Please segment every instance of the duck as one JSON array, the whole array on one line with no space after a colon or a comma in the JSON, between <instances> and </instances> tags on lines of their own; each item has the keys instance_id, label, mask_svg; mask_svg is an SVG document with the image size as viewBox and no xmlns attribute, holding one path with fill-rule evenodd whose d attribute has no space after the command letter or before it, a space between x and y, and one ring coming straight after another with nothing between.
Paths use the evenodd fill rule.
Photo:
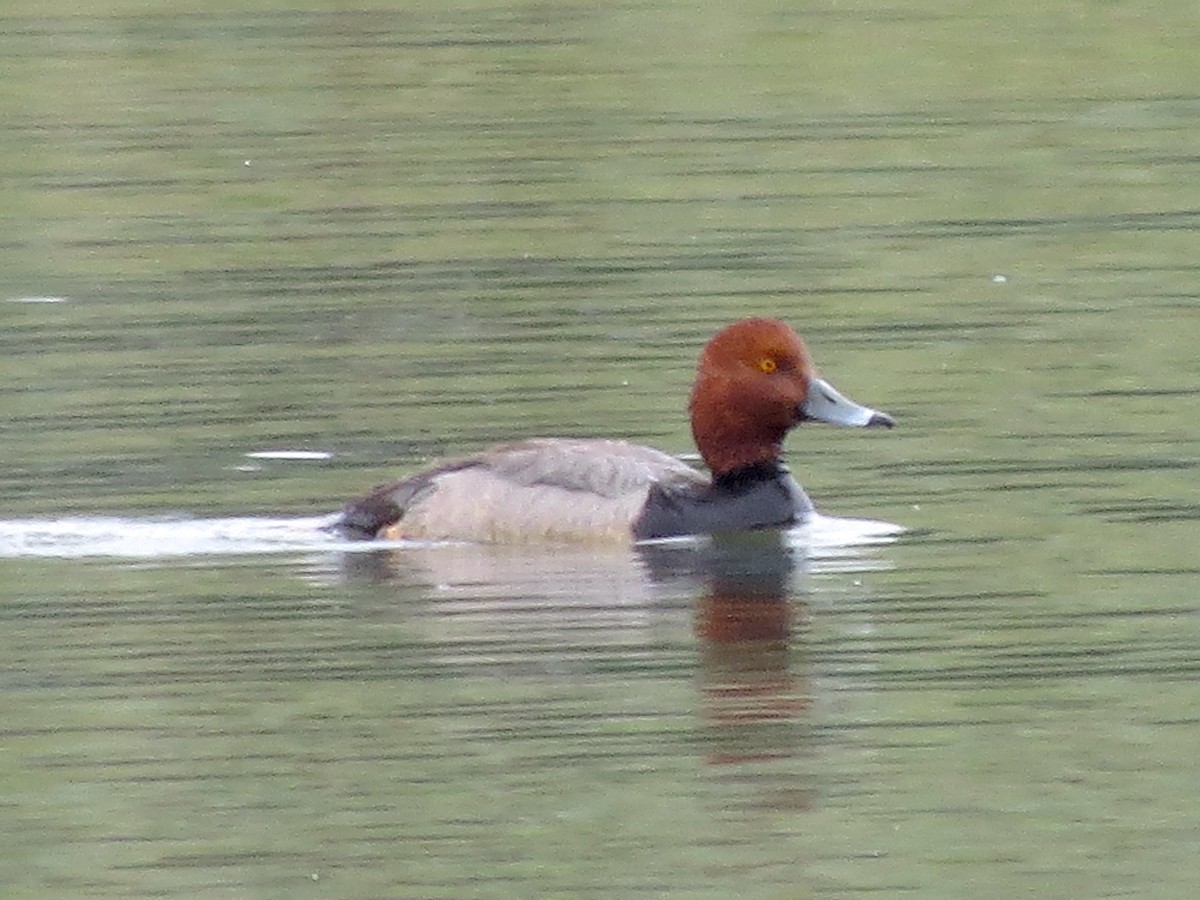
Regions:
<instances>
[{"instance_id":1,"label":"duck","mask_svg":"<svg viewBox=\"0 0 1200 900\"><path fill-rule=\"evenodd\" d=\"M798 332L778 317L750 317L726 325L707 342L700 355L689 405L692 436L707 473L666 452L617 439L538 437L495 445L474 454L447 460L400 479L382 484L346 504L334 523L335 530L350 540L399 540L504 543L600 541L633 543L755 529L787 529L803 523L817 513L812 502L782 460L786 434L804 422L822 422L846 427L893 428L892 416L849 400L819 375Z\"/></svg>"}]
</instances>

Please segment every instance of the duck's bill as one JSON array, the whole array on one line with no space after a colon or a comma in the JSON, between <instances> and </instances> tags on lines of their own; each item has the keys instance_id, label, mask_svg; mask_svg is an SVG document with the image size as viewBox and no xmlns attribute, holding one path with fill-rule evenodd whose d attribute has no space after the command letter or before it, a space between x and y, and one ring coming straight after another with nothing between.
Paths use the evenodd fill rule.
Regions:
<instances>
[{"instance_id":1,"label":"duck's bill","mask_svg":"<svg viewBox=\"0 0 1200 900\"><path fill-rule=\"evenodd\" d=\"M800 405L801 416L806 420L818 421L836 425L851 427L894 427L895 423L894 419L885 413L859 405L843 395L823 379L814 377L809 380L806 400Z\"/></svg>"}]
</instances>

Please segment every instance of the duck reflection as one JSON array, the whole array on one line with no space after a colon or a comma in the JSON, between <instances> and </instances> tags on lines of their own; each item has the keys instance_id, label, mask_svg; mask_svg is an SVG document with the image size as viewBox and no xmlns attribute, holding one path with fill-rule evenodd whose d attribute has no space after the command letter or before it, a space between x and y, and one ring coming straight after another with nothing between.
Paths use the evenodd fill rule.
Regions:
<instances>
[{"instance_id":1,"label":"duck reflection","mask_svg":"<svg viewBox=\"0 0 1200 900\"><path fill-rule=\"evenodd\" d=\"M730 764L774 759L795 755L799 745L792 724L803 719L810 707L809 680L806 673L794 671L793 631L805 614L800 592L793 584L793 574L801 568L797 548L789 545L782 531L716 534L700 556L694 626L700 653L699 686L706 729L707 760L714 764Z\"/></svg>"},{"instance_id":2,"label":"duck reflection","mask_svg":"<svg viewBox=\"0 0 1200 900\"><path fill-rule=\"evenodd\" d=\"M633 548L566 546L553 549L495 545L448 545L345 554L342 571L354 580L386 584L389 588L371 603L374 616L402 617L418 630L440 664L471 666L503 658L506 671L536 677L550 671L591 672L644 666L649 674L697 678L705 759L724 764L795 755L796 733L783 725L803 719L809 708L808 674L796 670L797 651L792 645L793 631L806 615L799 575L805 570L805 553L785 531L767 530L716 534L703 539L638 545ZM397 610L396 590L414 594L406 612Z\"/></svg>"}]
</instances>

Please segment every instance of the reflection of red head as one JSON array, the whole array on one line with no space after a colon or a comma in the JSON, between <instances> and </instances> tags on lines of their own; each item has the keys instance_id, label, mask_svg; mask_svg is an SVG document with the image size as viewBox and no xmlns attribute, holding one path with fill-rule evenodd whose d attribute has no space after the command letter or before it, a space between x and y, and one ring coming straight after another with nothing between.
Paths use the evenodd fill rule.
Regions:
<instances>
[{"instance_id":1,"label":"reflection of red head","mask_svg":"<svg viewBox=\"0 0 1200 900\"><path fill-rule=\"evenodd\" d=\"M801 719L810 706L805 679L791 674L789 637L792 625L792 604L784 597L729 597L711 593L700 600L695 629L702 642L705 718L718 730L713 736L718 743L706 757L711 764L721 765L792 756L796 749L790 738L777 744L778 733L755 735L757 725Z\"/></svg>"}]
</instances>

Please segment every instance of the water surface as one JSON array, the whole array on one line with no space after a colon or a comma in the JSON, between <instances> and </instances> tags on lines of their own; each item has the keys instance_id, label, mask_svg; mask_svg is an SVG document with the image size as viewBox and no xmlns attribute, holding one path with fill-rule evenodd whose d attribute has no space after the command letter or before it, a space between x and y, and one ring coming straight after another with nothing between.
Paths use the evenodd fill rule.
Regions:
<instances>
[{"instance_id":1,"label":"water surface","mask_svg":"<svg viewBox=\"0 0 1200 900\"><path fill-rule=\"evenodd\" d=\"M980 884L996 895L1181 897L1195 889L1198 848L1197 465L1198 26L1187 3L946 10L941 4L814 8L793 4L457 4L199 3L180 13L112 0L60 13L20 0L1 12L0 455L1 731L0 883L11 896L352 897L959 897ZM804 428L788 442L793 467L824 514L901 524L904 535L823 532L705 549L395 547L353 552L318 529L348 496L435 458L530 434L610 435L689 452L685 400L698 347L722 323L760 312L783 316L803 331L824 374L849 395L897 416L889 434Z\"/></svg>"}]
</instances>

